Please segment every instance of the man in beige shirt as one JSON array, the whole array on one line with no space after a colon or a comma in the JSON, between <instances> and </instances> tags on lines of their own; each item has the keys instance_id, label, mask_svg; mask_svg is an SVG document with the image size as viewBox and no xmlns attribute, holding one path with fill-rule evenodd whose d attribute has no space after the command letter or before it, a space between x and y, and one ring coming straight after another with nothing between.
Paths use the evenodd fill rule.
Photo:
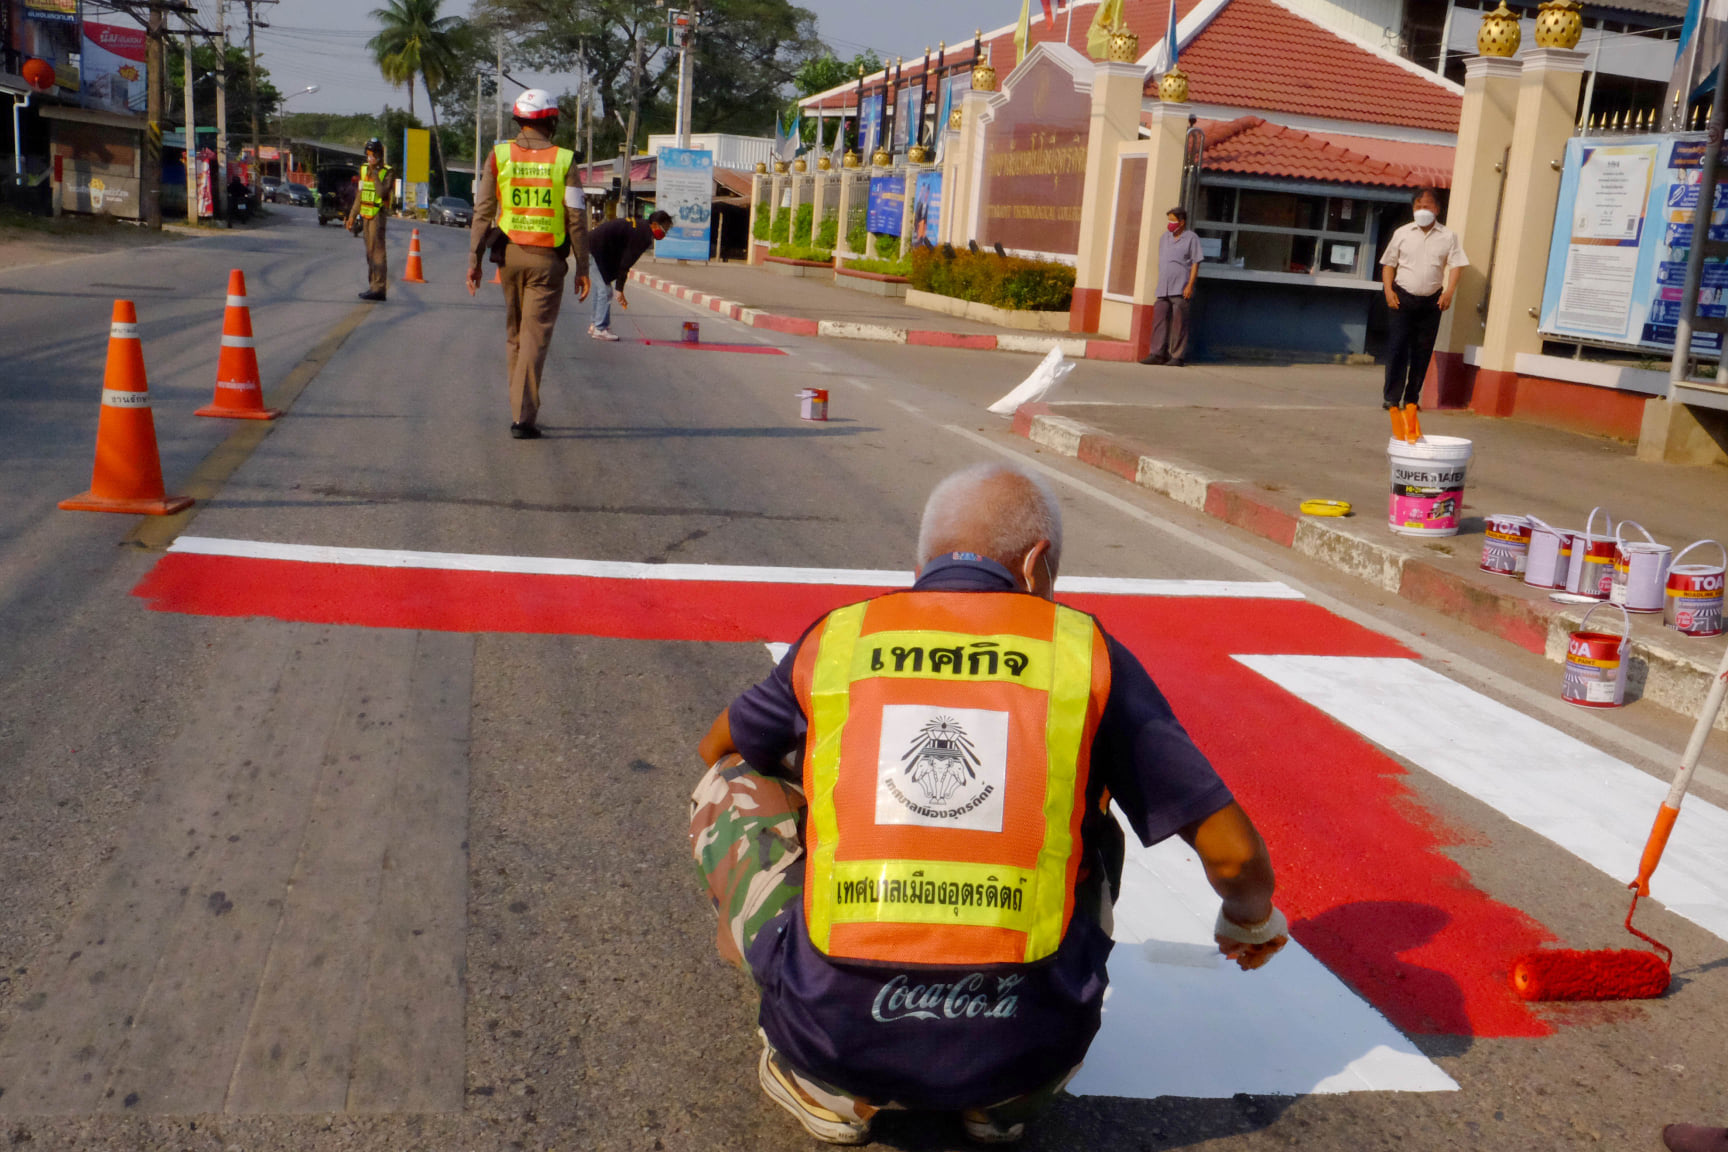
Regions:
<instances>
[{"instance_id":1,"label":"man in beige shirt","mask_svg":"<svg viewBox=\"0 0 1728 1152\"><path fill-rule=\"evenodd\" d=\"M1413 221L1395 230L1381 259L1384 294L1390 311L1383 402L1390 414L1394 438L1413 442L1421 436L1418 415L1418 400L1435 342L1442 312L1450 307L1463 268L1469 264L1456 234L1438 222L1438 197L1432 188L1422 188L1412 197Z\"/></svg>"},{"instance_id":2,"label":"man in beige shirt","mask_svg":"<svg viewBox=\"0 0 1728 1152\"><path fill-rule=\"evenodd\" d=\"M572 262L578 270L573 290L579 301L589 294L587 220L580 179L571 151L553 145L559 106L545 90L529 89L518 96L512 111L520 132L513 142L496 146L486 157L477 183L467 282L471 296L480 288L483 256L496 244L503 244L501 280L506 306L506 362L512 418L511 437L530 440L541 436L537 423L544 365L560 307L562 286Z\"/></svg>"}]
</instances>

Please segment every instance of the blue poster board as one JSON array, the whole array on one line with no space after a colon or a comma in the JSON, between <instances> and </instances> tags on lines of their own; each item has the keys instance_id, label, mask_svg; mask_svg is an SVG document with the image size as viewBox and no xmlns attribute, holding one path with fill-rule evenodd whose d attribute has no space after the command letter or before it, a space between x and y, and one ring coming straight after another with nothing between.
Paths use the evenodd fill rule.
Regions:
<instances>
[{"instance_id":1,"label":"blue poster board","mask_svg":"<svg viewBox=\"0 0 1728 1152\"><path fill-rule=\"evenodd\" d=\"M898 236L902 233L906 188L905 175L871 176L867 212L867 230L872 233Z\"/></svg>"},{"instance_id":2,"label":"blue poster board","mask_svg":"<svg viewBox=\"0 0 1728 1152\"><path fill-rule=\"evenodd\" d=\"M1681 306L1686 263L1693 238L1693 214L1697 206L1704 140L1701 132L1600 139L1574 138L1568 141L1544 287L1539 328L1542 334L1672 353ZM1728 309L1728 262L1706 259L1699 308L1701 317L1722 317ZM1717 186L1709 228L1710 240L1728 240L1728 186ZM1721 351L1721 336L1702 332L1693 337L1693 352L1713 356Z\"/></svg>"},{"instance_id":3,"label":"blue poster board","mask_svg":"<svg viewBox=\"0 0 1728 1152\"><path fill-rule=\"evenodd\" d=\"M656 183L656 206L672 215L672 223L664 238L655 242L654 250L657 258L707 261L710 254L710 231L714 182L712 152L700 149L667 148L660 149Z\"/></svg>"},{"instance_id":4,"label":"blue poster board","mask_svg":"<svg viewBox=\"0 0 1728 1152\"><path fill-rule=\"evenodd\" d=\"M884 105L884 96L879 93L865 98L862 102L859 127L861 141L859 151L866 165L870 164L870 157L881 143L881 136Z\"/></svg>"},{"instance_id":5,"label":"blue poster board","mask_svg":"<svg viewBox=\"0 0 1728 1152\"><path fill-rule=\"evenodd\" d=\"M925 171L918 174L914 196L912 245L933 248L939 235L942 194L942 173L938 171Z\"/></svg>"},{"instance_id":6,"label":"blue poster board","mask_svg":"<svg viewBox=\"0 0 1728 1152\"><path fill-rule=\"evenodd\" d=\"M902 88L896 95L893 152L900 153L921 142L923 122L924 88L921 83Z\"/></svg>"}]
</instances>

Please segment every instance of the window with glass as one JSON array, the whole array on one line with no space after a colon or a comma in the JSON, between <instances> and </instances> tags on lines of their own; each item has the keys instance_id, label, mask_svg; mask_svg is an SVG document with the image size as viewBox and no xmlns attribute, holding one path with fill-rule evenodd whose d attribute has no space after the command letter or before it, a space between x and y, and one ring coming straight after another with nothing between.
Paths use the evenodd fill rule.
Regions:
<instances>
[{"instance_id":1,"label":"window with glass","mask_svg":"<svg viewBox=\"0 0 1728 1152\"><path fill-rule=\"evenodd\" d=\"M1367 276L1369 269L1369 227L1376 201L1355 197L1206 185L1202 188L1201 219L1194 224L1208 261L1252 271Z\"/></svg>"}]
</instances>

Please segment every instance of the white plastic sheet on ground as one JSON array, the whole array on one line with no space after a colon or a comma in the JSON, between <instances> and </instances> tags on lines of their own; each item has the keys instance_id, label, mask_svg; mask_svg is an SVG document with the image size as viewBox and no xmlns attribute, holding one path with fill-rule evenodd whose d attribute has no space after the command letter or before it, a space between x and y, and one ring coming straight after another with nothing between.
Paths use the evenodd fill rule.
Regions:
<instances>
[{"instance_id":1,"label":"white plastic sheet on ground","mask_svg":"<svg viewBox=\"0 0 1728 1152\"><path fill-rule=\"evenodd\" d=\"M1020 405L1035 402L1045 397L1075 369L1074 363L1067 361L1060 347L1054 345L1035 370L1020 384L988 408L991 413L1011 416Z\"/></svg>"}]
</instances>

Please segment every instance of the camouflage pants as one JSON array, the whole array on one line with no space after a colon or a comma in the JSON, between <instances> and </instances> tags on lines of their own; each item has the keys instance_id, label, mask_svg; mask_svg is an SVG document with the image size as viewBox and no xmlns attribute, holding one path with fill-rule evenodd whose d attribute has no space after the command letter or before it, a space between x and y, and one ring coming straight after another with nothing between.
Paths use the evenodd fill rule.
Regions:
<instances>
[{"instance_id":1,"label":"camouflage pants","mask_svg":"<svg viewBox=\"0 0 1728 1152\"><path fill-rule=\"evenodd\" d=\"M716 945L723 959L747 971L744 957L759 930L802 894L804 875L803 824L807 805L801 788L791 782L763 775L734 754L722 758L705 774L691 798L690 840L693 854L718 916Z\"/></svg>"}]
</instances>

